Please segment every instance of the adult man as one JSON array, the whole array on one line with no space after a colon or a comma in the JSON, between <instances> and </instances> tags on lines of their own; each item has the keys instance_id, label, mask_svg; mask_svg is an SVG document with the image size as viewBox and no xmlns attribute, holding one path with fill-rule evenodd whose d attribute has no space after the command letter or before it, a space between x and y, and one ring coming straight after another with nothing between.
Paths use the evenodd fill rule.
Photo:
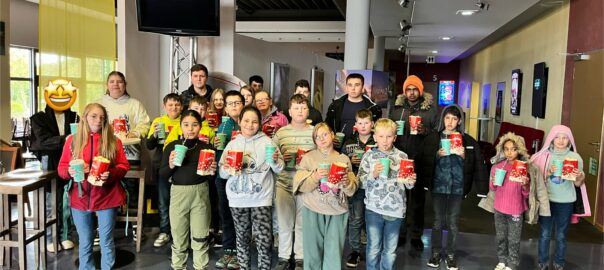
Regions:
<instances>
[{"instance_id":1,"label":"adult man","mask_svg":"<svg viewBox=\"0 0 604 270\"><path fill-rule=\"evenodd\" d=\"M356 120L355 117L356 112L362 109L369 109L372 113L372 118L374 122L381 117L382 113L381 108L368 97L363 94L364 78L361 74L355 73L347 75L346 82L346 90L347 94L333 101L329 106L325 121L335 132L343 132L345 135L344 141L351 137ZM336 142L336 147L339 148L343 142Z\"/></svg>"},{"instance_id":2,"label":"adult man","mask_svg":"<svg viewBox=\"0 0 604 270\"><path fill-rule=\"evenodd\" d=\"M295 83L295 90L294 95L297 94L301 94L305 96L309 101L310 103L311 97L310 86L308 81L303 79L299 80ZM309 104L308 104L310 109L309 110L309 114L308 119L311 120L311 125L315 125L323 121L322 117L321 112L314 107ZM291 117L289 113L289 111L285 111L284 114L291 123Z\"/></svg>"},{"instance_id":3,"label":"adult man","mask_svg":"<svg viewBox=\"0 0 604 270\"><path fill-rule=\"evenodd\" d=\"M76 99L76 89L71 84L61 80L56 80L47 87L46 86L44 96L47 104L43 112L39 112L30 117L32 129L31 138L31 149L41 163L42 169L47 170L57 170L58 165L62 152L66 137L70 134L70 123L76 123L77 118L77 114L70 109ZM61 181L57 180L57 198L56 202L50 202L50 193L46 193L47 199L47 214L49 213L51 205L56 205L57 209L57 231L59 234L60 243L57 243L59 248L67 250L74 248L74 243L70 240L69 233L69 219L63 220L63 203L62 196L66 181ZM54 252L54 246L50 243L47 248L50 252ZM66 97L70 98L66 104L62 99ZM50 230L47 234L50 240ZM63 91L58 91L60 87Z\"/></svg>"},{"instance_id":4,"label":"adult man","mask_svg":"<svg viewBox=\"0 0 604 270\"><path fill-rule=\"evenodd\" d=\"M407 154L410 159L415 159L416 155L420 149L419 148L427 134L435 129L438 120L437 115L437 109L433 102L433 96L428 93L424 93L424 87L420 78L414 75L410 75L405 81L403 85L403 94L397 96L394 109L390 115L391 120L401 120L405 121L404 134L397 136L395 146ZM416 187L410 191L408 213L407 217L410 217L410 235L412 248L408 253L413 256L418 255L424 248L421 238L424 226L424 215L425 193L424 187L427 179L422 179L419 173ZM409 118L410 115L421 116L421 123L418 127L418 135L410 135ZM404 245L406 238L406 226L402 226L399 242L399 245Z\"/></svg>"},{"instance_id":5,"label":"adult man","mask_svg":"<svg viewBox=\"0 0 604 270\"><path fill-rule=\"evenodd\" d=\"M206 83L208 79L208 71L207 67L201 64L196 64L191 67L191 79L192 85L186 90L182 92L180 96L181 98L183 108L183 112L188 109L188 105L190 101L194 96L198 95L206 98L206 100L211 100L211 95L213 90L211 86Z\"/></svg>"},{"instance_id":6,"label":"adult man","mask_svg":"<svg viewBox=\"0 0 604 270\"><path fill-rule=\"evenodd\" d=\"M254 91L258 91L262 89L264 81L262 77L258 75L254 75L249 78L249 84L248 84Z\"/></svg>"},{"instance_id":7,"label":"adult man","mask_svg":"<svg viewBox=\"0 0 604 270\"><path fill-rule=\"evenodd\" d=\"M256 106L260 112L262 116L262 131L266 133L268 137L272 137L281 127L286 126L289 122L283 113L279 112L277 107L273 105L272 99L267 91L263 90L260 90L255 93L255 100Z\"/></svg>"}]
</instances>

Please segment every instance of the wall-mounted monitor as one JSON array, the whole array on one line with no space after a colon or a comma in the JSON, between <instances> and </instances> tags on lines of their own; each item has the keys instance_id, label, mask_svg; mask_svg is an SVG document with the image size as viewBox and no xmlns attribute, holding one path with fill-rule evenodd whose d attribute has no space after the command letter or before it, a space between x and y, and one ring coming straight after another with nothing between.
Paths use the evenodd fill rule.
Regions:
<instances>
[{"instance_id":1,"label":"wall-mounted monitor","mask_svg":"<svg viewBox=\"0 0 604 270\"><path fill-rule=\"evenodd\" d=\"M159 33L161 34L183 36L220 36L220 15L219 17L220 5L219 0L137 0L138 27L139 31Z\"/></svg>"}]
</instances>

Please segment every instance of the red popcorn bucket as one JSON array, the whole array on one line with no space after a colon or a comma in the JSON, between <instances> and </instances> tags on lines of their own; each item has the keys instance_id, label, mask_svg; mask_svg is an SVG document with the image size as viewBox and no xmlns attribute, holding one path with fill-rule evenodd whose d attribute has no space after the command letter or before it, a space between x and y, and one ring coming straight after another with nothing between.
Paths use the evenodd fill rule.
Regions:
<instances>
[{"instance_id":1,"label":"red popcorn bucket","mask_svg":"<svg viewBox=\"0 0 604 270\"><path fill-rule=\"evenodd\" d=\"M516 160L515 160L512 166L512 170L509 179L512 181L518 182L522 182L523 178L528 176L528 163L524 161Z\"/></svg>"},{"instance_id":2,"label":"red popcorn bucket","mask_svg":"<svg viewBox=\"0 0 604 270\"><path fill-rule=\"evenodd\" d=\"M354 135L355 132L358 132L358 130L356 126L353 126L352 130Z\"/></svg>"},{"instance_id":3,"label":"red popcorn bucket","mask_svg":"<svg viewBox=\"0 0 604 270\"><path fill-rule=\"evenodd\" d=\"M366 145L365 148L365 152L369 152L372 148L376 146L377 145Z\"/></svg>"},{"instance_id":4,"label":"red popcorn bucket","mask_svg":"<svg viewBox=\"0 0 604 270\"><path fill-rule=\"evenodd\" d=\"M402 178L405 182L409 178L415 173L414 168L414 161L409 159L404 159L400 161L399 174L399 178Z\"/></svg>"},{"instance_id":5,"label":"red popcorn bucket","mask_svg":"<svg viewBox=\"0 0 604 270\"><path fill-rule=\"evenodd\" d=\"M578 160L576 159L570 159L568 158L563 161L562 179L574 181L576 181L576 176L573 174L574 170L578 169Z\"/></svg>"},{"instance_id":6,"label":"red popcorn bucket","mask_svg":"<svg viewBox=\"0 0 604 270\"><path fill-rule=\"evenodd\" d=\"M268 137L272 137L274 133L276 126L271 124L267 124L262 126L262 130Z\"/></svg>"},{"instance_id":7,"label":"red popcorn bucket","mask_svg":"<svg viewBox=\"0 0 604 270\"><path fill-rule=\"evenodd\" d=\"M200 152L199 157L197 168L197 174L202 176L209 175L213 175L215 171L210 169L211 165L215 158L215 153L213 150L205 149Z\"/></svg>"},{"instance_id":8,"label":"red popcorn bucket","mask_svg":"<svg viewBox=\"0 0 604 270\"><path fill-rule=\"evenodd\" d=\"M329 182L335 185L339 183L343 178L346 173L347 168L347 164L339 162L335 162L331 164L329 173L328 178L328 182Z\"/></svg>"},{"instance_id":9,"label":"red popcorn bucket","mask_svg":"<svg viewBox=\"0 0 604 270\"><path fill-rule=\"evenodd\" d=\"M97 156L93 158L93 160L89 175L98 179L102 173L106 172L109 168L110 162L109 160L101 156Z\"/></svg>"},{"instance_id":10,"label":"red popcorn bucket","mask_svg":"<svg viewBox=\"0 0 604 270\"><path fill-rule=\"evenodd\" d=\"M454 132L450 134L451 146L452 149L459 148L463 148L463 138L462 134L457 132Z\"/></svg>"},{"instance_id":11,"label":"red popcorn bucket","mask_svg":"<svg viewBox=\"0 0 604 270\"><path fill-rule=\"evenodd\" d=\"M127 133L127 131L126 120L121 118L117 119L114 119L113 121L113 125L114 133Z\"/></svg>"},{"instance_id":12,"label":"red popcorn bucket","mask_svg":"<svg viewBox=\"0 0 604 270\"><path fill-rule=\"evenodd\" d=\"M301 148L300 147L297 151L296 160L295 164L298 165L299 165L304 154L305 154L310 151L309 149Z\"/></svg>"},{"instance_id":13,"label":"red popcorn bucket","mask_svg":"<svg viewBox=\"0 0 604 270\"><path fill-rule=\"evenodd\" d=\"M231 134L231 141L236 140L234 139L238 136L237 135L241 134L241 131L239 130L233 130Z\"/></svg>"},{"instance_id":14,"label":"red popcorn bucket","mask_svg":"<svg viewBox=\"0 0 604 270\"><path fill-rule=\"evenodd\" d=\"M206 118L210 127L218 127L219 123L219 117L217 113L215 112L207 112L206 114Z\"/></svg>"},{"instance_id":15,"label":"red popcorn bucket","mask_svg":"<svg viewBox=\"0 0 604 270\"><path fill-rule=\"evenodd\" d=\"M204 134L198 134L198 138L201 142L202 141L206 143L209 143L209 137Z\"/></svg>"},{"instance_id":16,"label":"red popcorn bucket","mask_svg":"<svg viewBox=\"0 0 604 270\"><path fill-rule=\"evenodd\" d=\"M231 167L236 171L240 171L242 168L243 155L243 151L231 150L230 149L227 153L226 161L229 166Z\"/></svg>"},{"instance_id":17,"label":"red popcorn bucket","mask_svg":"<svg viewBox=\"0 0 604 270\"><path fill-rule=\"evenodd\" d=\"M409 117L410 133L412 135L417 135L418 133L418 128L421 123L422 123L422 119L421 116L410 115Z\"/></svg>"}]
</instances>

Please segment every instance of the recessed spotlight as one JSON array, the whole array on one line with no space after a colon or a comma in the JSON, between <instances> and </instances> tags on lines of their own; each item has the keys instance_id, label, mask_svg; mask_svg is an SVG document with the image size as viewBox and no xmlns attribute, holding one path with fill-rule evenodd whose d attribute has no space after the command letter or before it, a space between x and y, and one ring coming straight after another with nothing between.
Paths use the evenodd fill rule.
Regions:
<instances>
[{"instance_id":1,"label":"recessed spotlight","mask_svg":"<svg viewBox=\"0 0 604 270\"><path fill-rule=\"evenodd\" d=\"M447 41L448 41L452 39L452 37L448 36L443 36L439 38L442 40Z\"/></svg>"},{"instance_id":2,"label":"recessed spotlight","mask_svg":"<svg viewBox=\"0 0 604 270\"><path fill-rule=\"evenodd\" d=\"M436 50L432 50L431 52L432 54L436 54L439 52Z\"/></svg>"},{"instance_id":3,"label":"recessed spotlight","mask_svg":"<svg viewBox=\"0 0 604 270\"><path fill-rule=\"evenodd\" d=\"M456 13L456 14L464 16L469 16L473 15L479 11L477 10L458 10Z\"/></svg>"}]
</instances>

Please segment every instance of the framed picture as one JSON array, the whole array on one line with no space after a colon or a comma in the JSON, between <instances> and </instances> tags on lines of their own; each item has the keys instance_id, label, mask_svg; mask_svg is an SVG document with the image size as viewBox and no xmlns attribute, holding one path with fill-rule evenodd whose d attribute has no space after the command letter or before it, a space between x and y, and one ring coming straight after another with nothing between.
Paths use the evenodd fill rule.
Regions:
<instances>
[{"instance_id":1,"label":"framed picture","mask_svg":"<svg viewBox=\"0 0 604 270\"><path fill-rule=\"evenodd\" d=\"M504 96L505 86L506 82L500 82L498 83L497 84L497 94L496 98L495 115L495 122L497 123L501 123L502 121L502 108Z\"/></svg>"},{"instance_id":2,"label":"framed picture","mask_svg":"<svg viewBox=\"0 0 604 270\"><path fill-rule=\"evenodd\" d=\"M522 73L520 69L516 69L512 71L511 95L511 100L510 113L513 115L520 115L521 98L522 88Z\"/></svg>"},{"instance_id":3,"label":"framed picture","mask_svg":"<svg viewBox=\"0 0 604 270\"><path fill-rule=\"evenodd\" d=\"M315 67L315 68L311 69L311 80L310 84L311 88L311 105L320 111L324 110L323 109L324 86L324 71Z\"/></svg>"}]
</instances>

